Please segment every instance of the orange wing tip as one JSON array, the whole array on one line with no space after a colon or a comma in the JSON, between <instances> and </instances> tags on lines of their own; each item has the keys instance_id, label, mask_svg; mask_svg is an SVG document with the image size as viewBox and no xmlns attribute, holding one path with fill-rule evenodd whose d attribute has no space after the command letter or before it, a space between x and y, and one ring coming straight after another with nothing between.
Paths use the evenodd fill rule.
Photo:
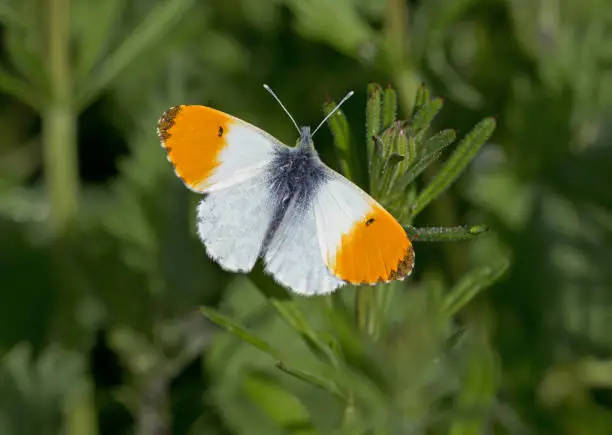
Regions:
<instances>
[{"instance_id":1,"label":"orange wing tip","mask_svg":"<svg viewBox=\"0 0 612 435\"><path fill-rule=\"evenodd\" d=\"M208 180L220 164L220 154L227 144L226 138L232 119L229 115L209 107L194 105L179 105L169 108L158 121L157 130L162 146L166 151L168 160L174 168L175 173L189 189L202 193L210 184Z\"/></svg>"},{"instance_id":2,"label":"orange wing tip","mask_svg":"<svg viewBox=\"0 0 612 435\"><path fill-rule=\"evenodd\" d=\"M352 229L342 236L341 242L330 265L330 269L333 274L346 282L357 285L372 285L400 280L410 275L415 264L415 256L413 247L405 231L392 215L379 205L375 204L370 212L362 219L354 224Z\"/></svg>"},{"instance_id":3,"label":"orange wing tip","mask_svg":"<svg viewBox=\"0 0 612 435\"><path fill-rule=\"evenodd\" d=\"M363 280L359 281L348 279L343 279L348 283L354 285L371 285L386 284L395 281L402 281L407 277L411 275L415 262L415 257L413 248L410 246L403 257L399 261L396 267L389 272L387 277L380 276L375 280Z\"/></svg>"}]
</instances>

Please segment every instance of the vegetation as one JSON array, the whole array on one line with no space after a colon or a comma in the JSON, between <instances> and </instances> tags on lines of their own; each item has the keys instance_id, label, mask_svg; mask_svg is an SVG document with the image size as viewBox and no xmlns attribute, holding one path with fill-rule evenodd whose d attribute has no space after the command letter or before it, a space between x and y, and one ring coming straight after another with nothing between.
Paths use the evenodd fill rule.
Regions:
<instances>
[{"instance_id":1,"label":"vegetation","mask_svg":"<svg viewBox=\"0 0 612 435\"><path fill-rule=\"evenodd\" d=\"M218 2L176 0L1 0L0 125L3 137L0 148L0 435L236 434L573 434L608 435L612 429L612 311L610 307L612 244L610 177L612 161L608 120L612 104L610 33L612 18L605 1L525 0L370 1L362 0L233 0ZM261 84L268 82L301 123L316 124L350 88L357 92L314 138L322 159L370 192L402 222L415 244L416 266L409 280L375 287L344 287L331 296L303 298L289 294L264 274L260 265L249 275L226 274L208 259L195 233L195 208L199 197L185 189L168 164L155 133L157 118L175 104L208 104L256 124L290 145L297 139L292 124Z\"/></svg>"}]
</instances>

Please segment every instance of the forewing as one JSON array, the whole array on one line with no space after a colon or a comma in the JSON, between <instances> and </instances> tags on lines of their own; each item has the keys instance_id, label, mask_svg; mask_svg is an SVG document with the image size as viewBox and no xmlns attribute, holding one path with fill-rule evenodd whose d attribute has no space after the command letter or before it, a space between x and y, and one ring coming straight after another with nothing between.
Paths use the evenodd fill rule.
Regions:
<instances>
[{"instance_id":1,"label":"forewing","mask_svg":"<svg viewBox=\"0 0 612 435\"><path fill-rule=\"evenodd\" d=\"M258 175L273 158L275 149L285 147L279 141L259 128L237 118L212 108L198 105L180 105L171 108L164 113L158 122L157 132L163 146L167 153L167 158L173 166L178 177L192 190L203 193L223 189L240 183Z\"/></svg>"}]
</instances>

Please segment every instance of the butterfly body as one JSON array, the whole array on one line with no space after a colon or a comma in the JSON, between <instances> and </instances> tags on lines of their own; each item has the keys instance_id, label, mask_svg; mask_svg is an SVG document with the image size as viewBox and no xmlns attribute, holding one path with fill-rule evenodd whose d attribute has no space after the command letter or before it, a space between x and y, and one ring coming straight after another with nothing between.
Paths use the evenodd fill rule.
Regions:
<instances>
[{"instance_id":1,"label":"butterfly body","mask_svg":"<svg viewBox=\"0 0 612 435\"><path fill-rule=\"evenodd\" d=\"M309 295L330 293L344 284L374 284L403 278L411 273L414 261L414 251L403 228L384 208L358 187L323 163L314 148L309 126L300 128L300 139L296 147L288 147L264 131L235 117L205 106L178 106L168 110L158 122L158 134L176 173L191 190L206 194L198 207L198 234L210 256L224 269L237 272L249 272L259 257L263 259L266 271L279 283L300 294Z\"/></svg>"},{"instance_id":2,"label":"butterfly body","mask_svg":"<svg viewBox=\"0 0 612 435\"><path fill-rule=\"evenodd\" d=\"M306 211L313 206L312 202L319 188L329 176L326 172L313 146L309 127L302 127L300 140L296 148L285 147L277 149L267 171L267 179L274 199L274 216L264 247L268 242L287 212L289 205L292 203L302 211Z\"/></svg>"}]
</instances>

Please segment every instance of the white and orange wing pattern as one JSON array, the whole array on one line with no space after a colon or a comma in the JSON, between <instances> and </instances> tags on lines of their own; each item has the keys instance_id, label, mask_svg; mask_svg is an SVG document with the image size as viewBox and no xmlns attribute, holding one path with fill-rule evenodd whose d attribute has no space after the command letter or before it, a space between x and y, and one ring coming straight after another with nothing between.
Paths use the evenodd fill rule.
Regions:
<instances>
[{"instance_id":1,"label":"white and orange wing pattern","mask_svg":"<svg viewBox=\"0 0 612 435\"><path fill-rule=\"evenodd\" d=\"M263 131L241 120L209 107L183 105L174 107L165 112L158 122L158 134L178 177L192 190L208 194L198 205L198 234L205 246L208 254L224 269L237 272L251 271L258 257L274 210L273 201L266 183L265 169L273 157L275 148L282 146Z\"/></svg>"},{"instance_id":2,"label":"white and orange wing pattern","mask_svg":"<svg viewBox=\"0 0 612 435\"><path fill-rule=\"evenodd\" d=\"M273 158L275 148L285 146L262 130L242 120L212 108L198 105L179 105L171 108L164 113L158 122L158 134L167 153L167 158L173 166L178 177L192 190L203 193L221 189L249 179L258 174Z\"/></svg>"},{"instance_id":3,"label":"white and orange wing pattern","mask_svg":"<svg viewBox=\"0 0 612 435\"><path fill-rule=\"evenodd\" d=\"M339 174L329 170L331 175L317 193L314 204L319 245L324 263L333 274L344 281L354 284L374 284L403 279L410 274L414 265L414 250L406 232L393 216L371 197L357 186Z\"/></svg>"}]
</instances>

